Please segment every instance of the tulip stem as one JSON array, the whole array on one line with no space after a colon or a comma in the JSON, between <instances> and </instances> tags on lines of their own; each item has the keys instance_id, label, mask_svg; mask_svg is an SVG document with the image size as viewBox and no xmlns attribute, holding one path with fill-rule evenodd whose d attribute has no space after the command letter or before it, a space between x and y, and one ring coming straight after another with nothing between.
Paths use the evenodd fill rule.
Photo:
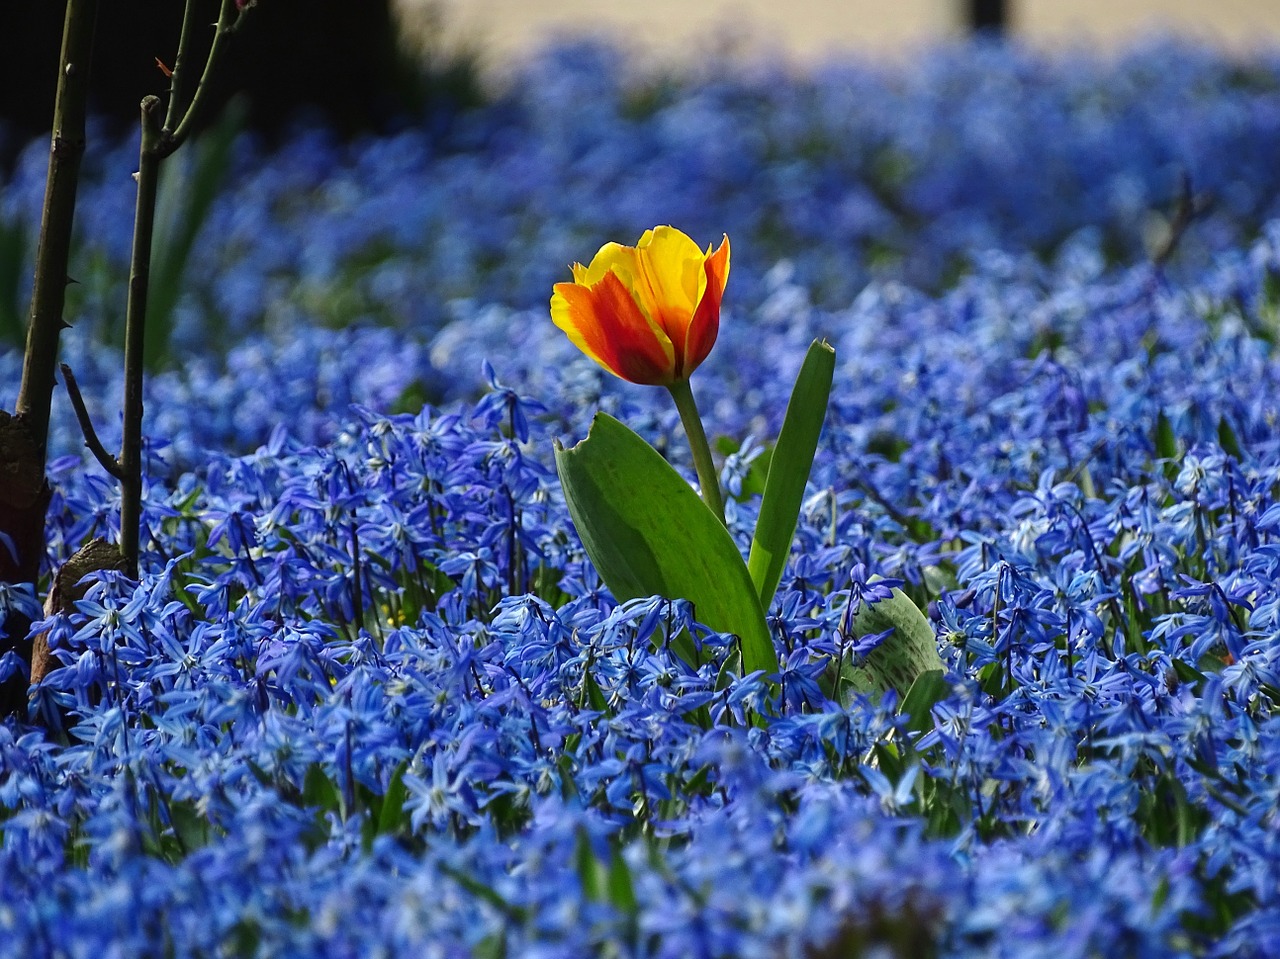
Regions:
<instances>
[{"instance_id":1,"label":"tulip stem","mask_svg":"<svg viewBox=\"0 0 1280 959\"><path fill-rule=\"evenodd\" d=\"M689 441L703 500L717 518L724 524L724 509L717 472L714 465L711 452L691 388L687 379L666 385L676 405Z\"/></svg>"}]
</instances>

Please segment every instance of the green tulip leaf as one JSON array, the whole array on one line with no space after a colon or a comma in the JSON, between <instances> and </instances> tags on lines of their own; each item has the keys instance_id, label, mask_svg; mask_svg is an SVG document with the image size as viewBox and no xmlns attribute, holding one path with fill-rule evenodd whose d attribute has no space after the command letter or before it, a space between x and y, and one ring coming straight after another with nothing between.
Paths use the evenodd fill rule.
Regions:
<instances>
[{"instance_id":1,"label":"green tulip leaf","mask_svg":"<svg viewBox=\"0 0 1280 959\"><path fill-rule=\"evenodd\" d=\"M911 599L899 589L895 588L891 597L872 603L863 603L853 616L852 629L856 637L893 630L879 645L857 663L844 663L838 678L840 688L876 697L891 689L896 690L900 696L907 694L919 678L931 672L944 670L932 625Z\"/></svg>"},{"instance_id":2,"label":"green tulip leaf","mask_svg":"<svg viewBox=\"0 0 1280 959\"><path fill-rule=\"evenodd\" d=\"M768 610L780 582L790 552L805 491L827 409L835 363L835 350L824 341L813 341L794 386L777 443L772 453L758 519L748 559L748 568L762 608Z\"/></svg>"},{"instance_id":3,"label":"green tulip leaf","mask_svg":"<svg viewBox=\"0 0 1280 959\"><path fill-rule=\"evenodd\" d=\"M932 708L950 692L950 686L942 669L924 671L916 678L903 698L898 713L908 716L907 729L912 732L923 734L933 729Z\"/></svg>"},{"instance_id":4,"label":"green tulip leaf","mask_svg":"<svg viewBox=\"0 0 1280 959\"><path fill-rule=\"evenodd\" d=\"M731 535L684 478L638 435L610 415L597 412L587 438L569 449L556 442L555 458L566 501L583 546L602 579L619 601L654 595L691 601L698 621L719 632L736 634L741 640L743 669L776 672L779 665L756 589Z\"/></svg>"},{"instance_id":5,"label":"green tulip leaf","mask_svg":"<svg viewBox=\"0 0 1280 959\"><path fill-rule=\"evenodd\" d=\"M765 444L758 454L754 456L748 467L746 474L742 477L739 492L735 494L725 493L738 502L745 502L755 495L763 496L765 489L773 447ZM715 442L716 451L724 458L742 451L742 444L730 436L718 436Z\"/></svg>"}]
</instances>

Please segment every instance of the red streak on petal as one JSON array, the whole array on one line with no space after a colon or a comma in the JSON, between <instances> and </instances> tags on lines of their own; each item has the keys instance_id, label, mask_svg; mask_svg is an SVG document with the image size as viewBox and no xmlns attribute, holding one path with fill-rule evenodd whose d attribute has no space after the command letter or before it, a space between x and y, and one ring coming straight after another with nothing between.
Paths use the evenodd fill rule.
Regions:
<instances>
[{"instance_id":1,"label":"red streak on petal","mask_svg":"<svg viewBox=\"0 0 1280 959\"><path fill-rule=\"evenodd\" d=\"M590 288L570 281L554 284L554 292L568 307L567 313L562 313L558 323L565 324L573 328L564 330L576 344L593 359L604 364L604 354L608 347L602 324L596 314L596 304ZM555 297L552 302L553 319L555 319Z\"/></svg>"},{"instance_id":2,"label":"red streak on petal","mask_svg":"<svg viewBox=\"0 0 1280 959\"><path fill-rule=\"evenodd\" d=\"M729 258L729 246L726 238L718 249L705 260L704 267L707 281L705 290L690 322L685 340L681 365L677 371L679 378L688 378L697 367L704 361L714 345L718 335L719 320L723 291L727 282Z\"/></svg>"},{"instance_id":3,"label":"red streak on petal","mask_svg":"<svg viewBox=\"0 0 1280 959\"><path fill-rule=\"evenodd\" d=\"M610 272L591 289L597 319L603 336L599 354L609 368L623 378L638 384L659 385L671 382L674 377L674 361L623 283L614 273Z\"/></svg>"}]
</instances>

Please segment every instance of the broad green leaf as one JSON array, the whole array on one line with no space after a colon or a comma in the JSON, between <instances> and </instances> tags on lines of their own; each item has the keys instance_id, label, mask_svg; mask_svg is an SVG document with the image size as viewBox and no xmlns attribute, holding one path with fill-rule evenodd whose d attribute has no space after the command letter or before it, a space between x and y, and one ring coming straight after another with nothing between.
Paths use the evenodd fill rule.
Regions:
<instances>
[{"instance_id":1,"label":"broad green leaf","mask_svg":"<svg viewBox=\"0 0 1280 959\"><path fill-rule=\"evenodd\" d=\"M506 942L506 931L501 931L487 935L473 948L472 955L478 959L506 959L508 954Z\"/></svg>"},{"instance_id":2,"label":"broad green leaf","mask_svg":"<svg viewBox=\"0 0 1280 959\"><path fill-rule=\"evenodd\" d=\"M1203 684L1209 680L1206 674L1197 669L1190 664L1180 659L1174 658L1171 663L1176 676L1181 682L1192 684L1195 692L1199 694Z\"/></svg>"},{"instance_id":3,"label":"broad green leaf","mask_svg":"<svg viewBox=\"0 0 1280 959\"><path fill-rule=\"evenodd\" d=\"M607 902L616 908L621 916L635 916L638 906L631 873L622 855L620 845L614 840L610 841L610 850L607 862L601 861L592 849L587 829L580 825L575 832L575 865L585 898L591 901Z\"/></svg>"},{"instance_id":4,"label":"broad green leaf","mask_svg":"<svg viewBox=\"0 0 1280 959\"><path fill-rule=\"evenodd\" d=\"M855 635L860 636L883 632L892 628L893 632L860 662L846 666L841 673L842 682L848 683L853 690L869 696L878 696L891 688L905 696L921 676L931 672L944 670L932 625L911 599L899 589L894 589L891 597L875 603L863 603L853 617L852 627Z\"/></svg>"},{"instance_id":5,"label":"broad green leaf","mask_svg":"<svg viewBox=\"0 0 1280 959\"><path fill-rule=\"evenodd\" d=\"M741 640L744 670L777 672L778 662L754 584L730 534L689 485L655 450L629 428L605 413L597 413L587 438L568 450L556 442L555 457L569 511L587 553L601 577L619 601L654 595L693 602L697 620L717 631L736 634Z\"/></svg>"},{"instance_id":6,"label":"broad green leaf","mask_svg":"<svg viewBox=\"0 0 1280 959\"><path fill-rule=\"evenodd\" d=\"M758 519L749 555L748 568L763 609L768 609L776 592L790 551L805 490L827 409L835 363L835 350L824 341L814 341L809 349L793 389L780 434L772 455Z\"/></svg>"},{"instance_id":7,"label":"broad green leaf","mask_svg":"<svg viewBox=\"0 0 1280 959\"><path fill-rule=\"evenodd\" d=\"M338 788L327 776L319 763L312 763L306 770L302 795L303 803L309 807L317 807L323 811L336 811L340 808L341 798Z\"/></svg>"},{"instance_id":8,"label":"broad green leaf","mask_svg":"<svg viewBox=\"0 0 1280 959\"><path fill-rule=\"evenodd\" d=\"M980 688L986 693L996 699L1003 699L1009 694L1010 690L1006 683L1006 675L1005 670L1001 662L991 662L980 669L977 676Z\"/></svg>"},{"instance_id":9,"label":"broad green leaf","mask_svg":"<svg viewBox=\"0 0 1280 959\"><path fill-rule=\"evenodd\" d=\"M582 694L579 703L579 708L584 708L589 705L590 709L605 713L609 713L607 701L595 678L590 671L590 662L584 670Z\"/></svg>"},{"instance_id":10,"label":"broad green leaf","mask_svg":"<svg viewBox=\"0 0 1280 959\"><path fill-rule=\"evenodd\" d=\"M575 836L575 866L584 896L588 901L604 901L607 897L608 878L605 869L592 851L587 831L584 826L578 826Z\"/></svg>"},{"instance_id":11,"label":"broad green leaf","mask_svg":"<svg viewBox=\"0 0 1280 959\"><path fill-rule=\"evenodd\" d=\"M212 827L208 818L199 812L194 802L181 800L169 800L169 811L174 832L187 852L206 846L210 839Z\"/></svg>"},{"instance_id":12,"label":"broad green leaf","mask_svg":"<svg viewBox=\"0 0 1280 959\"><path fill-rule=\"evenodd\" d=\"M744 502L754 495L764 495L765 488L771 459L774 451L772 446L765 445L752 460L742 481L739 493L731 494L725 491L726 497L730 496L739 502ZM742 444L729 436L719 436L715 442L716 451L726 457L741 450Z\"/></svg>"},{"instance_id":13,"label":"broad green leaf","mask_svg":"<svg viewBox=\"0 0 1280 959\"><path fill-rule=\"evenodd\" d=\"M1219 444L1225 453L1233 457L1238 461L1243 459L1242 448L1238 437L1228 420L1224 416L1219 419L1218 432Z\"/></svg>"},{"instance_id":14,"label":"broad green leaf","mask_svg":"<svg viewBox=\"0 0 1280 959\"><path fill-rule=\"evenodd\" d=\"M377 834L395 834L408 818L405 814L404 807L408 797L408 791L402 780L408 765L407 761L399 764L394 771L382 800L378 817Z\"/></svg>"},{"instance_id":15,"label":"broad green leaf","mask_svg":"<svg viewBox=\"0 0 1280 959\"><path fill-rule=\"evenodd\" d=\"M944 698L950 690L950 684L946 681L944 671L939 669L923 672L915 680L904 697L899 708L899 713L909 717L907 727L910 731L924 733L933 729L932 707Z\"/></svg>"}]
</instances>

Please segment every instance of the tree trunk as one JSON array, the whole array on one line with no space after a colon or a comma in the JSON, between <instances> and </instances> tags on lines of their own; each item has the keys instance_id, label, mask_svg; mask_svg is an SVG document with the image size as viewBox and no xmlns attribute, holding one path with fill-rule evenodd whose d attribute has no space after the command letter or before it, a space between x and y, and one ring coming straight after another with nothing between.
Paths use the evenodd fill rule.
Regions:
<instances>
[{"instance_id":1,"label":"tree trunk","mask_svg":"<svg viewBox=\"0 0 1280 959\"><path fill-rule=\"evenodd\" d=\"M7 542L0 538L0 582L36 585L45 551L44 521L50 493L45 474L46 448L60 332L64 325L65 290L81 158L84 154L89 72L98 0L68 0L57 78L57 91L49 165L23 371L15 415L0 414L0 530ZM14 649L29 667L31 659L30 620L11 611L4 620L0 655ZM26 715L28 678L19 673L0 685L0 715Z\"/></svg>"}]
</instances>

